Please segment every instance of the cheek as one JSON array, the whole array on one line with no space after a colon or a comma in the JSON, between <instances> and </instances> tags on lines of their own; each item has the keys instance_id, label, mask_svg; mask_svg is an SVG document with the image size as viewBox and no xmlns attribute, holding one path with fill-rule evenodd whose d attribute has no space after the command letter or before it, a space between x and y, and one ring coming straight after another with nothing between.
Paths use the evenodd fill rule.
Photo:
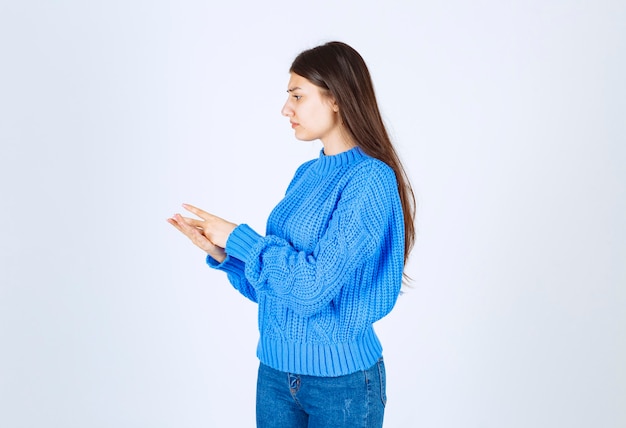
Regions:
<instances>
[{"instance_id":1,"label":"cheek","mask_svg":"<svg viewBox=\"0 0 626 428\"><path fill-rule=\"evenodd\" d=\"M319 116L319 123L326 129L335 127L338 123L338 115L332 112L332 110L328 110L321 112Z\"/></svg>"},{"instance_id":2,"label":"cheek","mask_svg":"<svg viewBox=\"0 0 626 428\"><path fill-rule=\"evenodd\" d=\"M318 131L323 131L336 125L338 115L332 111L332 110L329 106L319 103L321 104L314 104L300 105L295 111L295 115L298 122L306 129L313 132Z\"/></svg>"},{"instance_id":3,"label":"cheek","mask_svg":"<svg viewBox=\"0 0 626 428\"><path fill-rule=\"evenodd\" d=\"M320 120L319 113L316 109L313 109L308 106L302 106L297 112L298 122L306 128L313 128L318 125Z\"/></svg>"},{"instance_id":4,"label":"cheek","mask_svg":"<svg viewBox=\"0 0 626 428\"><path fill-rule=\"evenodd\" d=\"M325 127L332 123L334 118L330 110L322 106L318 106L318 107L310 112L310 116L315 122L319 126Z\"/></svg>"}]
</instances>

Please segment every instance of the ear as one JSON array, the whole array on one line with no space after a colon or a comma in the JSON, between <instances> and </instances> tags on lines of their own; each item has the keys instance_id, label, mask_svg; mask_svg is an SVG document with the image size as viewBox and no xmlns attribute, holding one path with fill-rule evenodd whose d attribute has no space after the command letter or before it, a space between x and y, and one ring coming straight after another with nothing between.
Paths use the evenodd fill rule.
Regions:
<instances>
[{"instance_id":1,"label":"ear","mask_svg":"<svg viewBox=\"0 0 626 428\"><path fill-rule=\"evenodd\" d=\"M330 106L333 111L333 112L337 113L339 111L339 107L334 96L333 97L329 90L325 95L325 102Z\"/></svg>"}]
</instances>

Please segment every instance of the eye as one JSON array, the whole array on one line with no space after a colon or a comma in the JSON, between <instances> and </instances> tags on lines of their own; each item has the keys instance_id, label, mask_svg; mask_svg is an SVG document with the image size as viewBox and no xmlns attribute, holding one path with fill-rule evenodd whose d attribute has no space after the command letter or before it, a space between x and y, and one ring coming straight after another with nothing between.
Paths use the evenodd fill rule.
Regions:
<instances>
[{"instance_id":1,"label":"eye","mask_svg":"<svg viewBox=\"0 0 626 428\"><path fill-rule=\"evenodd\" d=\"M293 98L297 99L295 100L299 100L303 97L302 96L298 95L293 95Z\"/></svg>"}]
</instances>

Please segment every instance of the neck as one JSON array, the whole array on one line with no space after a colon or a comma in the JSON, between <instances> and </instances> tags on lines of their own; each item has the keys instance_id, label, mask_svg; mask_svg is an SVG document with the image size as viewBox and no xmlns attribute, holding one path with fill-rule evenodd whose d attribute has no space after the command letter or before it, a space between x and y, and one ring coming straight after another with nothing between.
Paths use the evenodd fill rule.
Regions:
<instances>
[{"instance_id":1,"label":"neck","mask_svg":"<svg viewBox=\"0 0 626 428\"><path fill-rule=\"evenodd\" d=\"M356 145L349 136L344 133L335 136L335 138L325 138L321 140L323 144L324 148L324 154L328 156L338 154L349 150L357 146Z\"/></svg>"}]
</instances>

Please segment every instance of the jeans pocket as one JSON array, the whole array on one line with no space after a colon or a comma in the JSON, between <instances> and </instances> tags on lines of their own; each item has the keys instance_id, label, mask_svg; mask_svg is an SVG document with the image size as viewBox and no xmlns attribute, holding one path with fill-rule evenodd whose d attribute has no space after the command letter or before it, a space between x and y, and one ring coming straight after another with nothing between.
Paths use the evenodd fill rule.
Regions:
<instances>
[{"instance_id":1,"label":"jeans pocket","mask_svg":"<svg viewBox=\"0 0 626 428\"><path fill-rule=\"evenodd\" d=\"M386 388L386 373L385 369L384 360L382 356L377 363L379 378L380 391L380 395L383 406L386 406L387 401Z\"/></svg>"}]
</instances>

